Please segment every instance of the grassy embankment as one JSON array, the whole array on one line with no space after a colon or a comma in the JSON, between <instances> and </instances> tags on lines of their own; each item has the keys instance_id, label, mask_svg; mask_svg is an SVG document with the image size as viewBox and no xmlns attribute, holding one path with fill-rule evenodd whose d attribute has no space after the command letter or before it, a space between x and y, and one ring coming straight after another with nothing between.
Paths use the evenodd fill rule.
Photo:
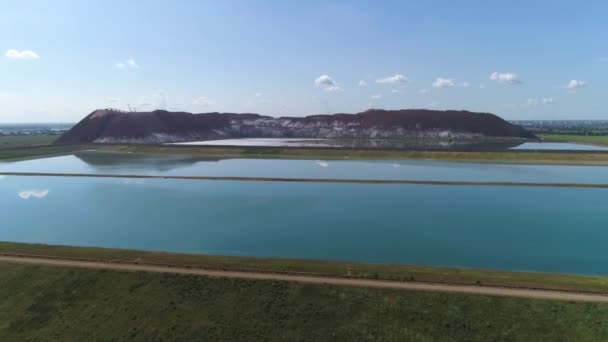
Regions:
<instances>
[{"instance_id":1,"label":"grassy embankment","mask_svg":"<svg viewBox=\"0 0 608 342\"><path fill-rule=\"evenodd\" d=\"M332 275L397 280L509 286L596 292L608 293L608 277L568 275L544 273L513 272L459 268L435 267L407 265L372 264L313 260L283 259L223 256L136 251L130 250L83 247L59 246L5 242L0 242L0 252L10 253L112 260L120 260L202 266L217 267L229 269L244 269L289 272L302 272Z\"/></svg>"},{"instance_id":2,"label":"grassy embankment","mask_svg":"<svg viewBox=\"0 0 608 342\"><path fill-rule=\"evenodd\" d=\"M588 144L608 146L608 136L594 136L588 135L566 134L541 134L540 136L544 141L549 142L562 142L583 143Z\"/></svg>"},{"instance_id":3,"label":"grassy embankment","mask_svg":"<svg viewBox=\"0 0 608 342\"><path fill-rule=\"evenodd\" d=\"M4 148L21 147L36 145L49 145L53 143L60 135L46 134L31 134L29 135L0 135L0 149Z\"/></svg>"},{"instance_id":4,"label":"grassy embankment","mask_svg":"<svg viewBox=\"0 0 608 342\"><path fill-rule=\"evenodd\" d=\"M33 134L29 135L12 135L0 136L0 160L21 159L33 158L47 156L67 154L76 151L82 150L84 146L56 146L51 144L60 136L58 135L46 134Z\"/></svg>"},{"instance_id":5,"label":"grassy embankment","mask_svg":"<svg viewBox=\"0 0 608 342\"><path fill-rule=\"evenodd\" d=\"M608 338L608 305L469 295L401 291L302 284L273 281L259 281L139 272L118 272L0 263L0 341L42 340L47 341L108 341L113 340L158 341L220 340L231 341L388 341L418 340L429 341L516 341L600 341Z\"/></svg>"}]
</instances>

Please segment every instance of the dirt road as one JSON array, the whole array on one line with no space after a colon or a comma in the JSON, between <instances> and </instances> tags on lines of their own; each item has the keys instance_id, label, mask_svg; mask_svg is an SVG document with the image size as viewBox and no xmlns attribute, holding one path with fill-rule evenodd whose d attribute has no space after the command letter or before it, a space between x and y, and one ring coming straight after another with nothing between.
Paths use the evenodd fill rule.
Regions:
<instances>
[{"instance_id":1,"label":"dirt road","mask_svg":"<svg viewBox=\"0 0 608 342\"><path fill-rule=\"evenodd\" d=\"M603 302L608 303L608 295L588 293L548 290L507 288L491 286L438 284L428 283L406 282L355 278L355 279L335 277L296 275L255 272L208 270L204 269L156 266L146 265L90 261L63 260L37 257L26 257L0 256L0 262L41 265L64 267L72 267L92 269L104 269L117 271L148 272L197 275L213 277L224 277L257 280L270 280L294 282L313 284L329 284L339 286L347 286L377 288L414 291L425 291L468 294L515 297L555 300L595 302Z\"/></svg>"}]
</instances>

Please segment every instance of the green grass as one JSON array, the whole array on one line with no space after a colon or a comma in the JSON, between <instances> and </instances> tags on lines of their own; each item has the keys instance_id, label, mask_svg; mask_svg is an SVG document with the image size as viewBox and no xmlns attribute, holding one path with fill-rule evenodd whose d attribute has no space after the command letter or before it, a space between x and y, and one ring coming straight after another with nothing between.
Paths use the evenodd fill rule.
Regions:
<instances>
[{"instance_id":1,"label":"green grass","mask_svg":"<svg viewBox=\"0 0 608 342\"><path fill-rule=\"evenodd\" d=\"M0 149L0 161L5 160L17 160L35 158L39 158L60 155L68 154L86 149L86 146L65 146L59 145L57 146L51 145L47 146L25 147L20 148L16 148Z\"/></svg>"},{"instance_id":2,"label":"green grass","mask_svg":"<svg viewBox=\"0 0 608 342\"><path fill-rule=\"evenodd\" d=\"M38 244L29 244L6 242L0 242L0 252L100 259L138 260L142 262L152 262L165 263L260 270L320 273L330 275L349 275L358 277L399 280L405 280L510 286L517 286L541 288L601 292L608 293L608 277L570 275L543 273L513 272L460 268L432 267L408 265L373 264L312 260L259 258L169 253L85 247L57 246Z\"/></svg>"},{"instance_id":3,"label":"green grass","mask_svg":"<svg viewBox=\"0 0 608 342\"><path fill-rule=\"evenodd\" d=\"M608 305L480 296L312 285L272 281L256 281L167 274L104 271L10 264L0 264L0 341L191 341L402 341L406 340L427 341L600 341L608 339Z\"/></svg>"},{"instance_id":4,"label":"green grass","mask_svg":"<svg viewBox=\"0 0 608 342\"><path fill-rule=\"evenodd\" d=\"M53 143L60 135L44 134L32 134L30 135L14 135L0 136L0 149L5 148L22 147L36 145L49 145Z\"/></svg>"},{"instance_id":5,"label":"green grass","mask_svg":"<svg viewBox=\"0 0 608 342\"><path fill-rule=\"evenodd\" d=\"M543 140L548 141L559 142L563 142L584 143L598 145L603 145L608 146L608 136L590 136L586 135L564 134L541 134L540 136Z\"/></svg>"}]
</instances>

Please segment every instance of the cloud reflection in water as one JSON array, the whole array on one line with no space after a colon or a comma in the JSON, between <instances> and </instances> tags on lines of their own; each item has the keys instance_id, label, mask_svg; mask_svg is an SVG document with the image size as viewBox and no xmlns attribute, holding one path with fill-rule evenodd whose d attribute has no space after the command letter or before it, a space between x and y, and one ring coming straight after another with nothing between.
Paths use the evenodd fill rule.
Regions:
<instances>
[{"instance_id":1,"label":"cloud reflection in water","mask_svg":"<svg viewBox=\"0 0 608 342\"><path fill-rule=\"evenodd\" d=\"M48 189L44 189L42 190L26 190L18 192L18 196L23 199L26 200L31 198L35 198L40 199L45 197L49 194L50 190Z\"/></svg>"}]
</instances>

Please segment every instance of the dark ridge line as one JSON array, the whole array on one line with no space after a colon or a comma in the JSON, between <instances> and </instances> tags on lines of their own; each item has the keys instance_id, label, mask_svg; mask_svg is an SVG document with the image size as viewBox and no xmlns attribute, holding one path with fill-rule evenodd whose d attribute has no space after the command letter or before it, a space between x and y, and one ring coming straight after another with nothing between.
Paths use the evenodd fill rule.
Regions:
<instances>
[{"instance_id":1,"label":"dark ridge line","mask_svg":"<svg viewBox=\"0 0 608 342\"><path fill-rule=\"evenodd\" d=\"M460 186L508 186L531 187L585 188L608 188L608 184L592 183L553 183L531 182L484 182L462 181L444 181L422 180L380 180L358 179L336 179L302 178L252 177L212 176L187 176L157 175L103 174L63 173L40 173L18 172L0 172L0 176L48 177L98 178L152 179L194 180L219 181L236 181L259 182L331 183L362 184L393 184L416 185L437 185Z\"/></svg>"}]
</instances>

